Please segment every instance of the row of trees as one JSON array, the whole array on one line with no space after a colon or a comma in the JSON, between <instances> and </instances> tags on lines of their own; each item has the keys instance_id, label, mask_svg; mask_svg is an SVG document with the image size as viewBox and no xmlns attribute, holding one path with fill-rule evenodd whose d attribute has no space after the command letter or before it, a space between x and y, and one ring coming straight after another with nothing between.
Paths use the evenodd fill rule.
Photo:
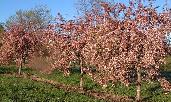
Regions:
<instances>
[{"instance_id":1,"label":"row of trees","mask_svg":"<svg viewBox=\"0 0 171 102\"><path fill-rule=\"evenodd\" d=\"M40 56L46 55L52 67L48 70L52 71L55 69L59 69L63 71L65 75L69 75L69 69L72 63L77 63L80 67L81 72L81 76L85 73L90 76L93 80L102 85L106 86L110 80L113 84L114 83L119 81L127 86L131 83L137 81L137 94L136 99L140 102L140 98L141 74L143 70L150 79L160 79L159 70L160 72L160 65L164 64L164 57L168 54L166 53L167 45L166 35L171 32L171 14L169 10L163 11L162 13L158 13L155 7L150 6L144 6L142 2L133 0L129 2L129 6L122 3L115 3L112 5L107 2L98 2L98 6L93 6L89 12L85 12L83 17L79 17L78 19L66 21L60 14L56 17L56 21L52 23L45 27L39 27L35 26L34 21L27 22L25 26L22 22L24 18L21 19L21 23L13 23L8 26L3 34L2 45L0 49L0 60L2 64L5 64L13 62L20 66L19 69L19 75L21 72L22 64L26 61L30 62L28 61L36 54L42 55ZM80 87L83 87L83 76L80 80ZM97 71L91 71L93 67Z\"/></svg>"}]
</instances>

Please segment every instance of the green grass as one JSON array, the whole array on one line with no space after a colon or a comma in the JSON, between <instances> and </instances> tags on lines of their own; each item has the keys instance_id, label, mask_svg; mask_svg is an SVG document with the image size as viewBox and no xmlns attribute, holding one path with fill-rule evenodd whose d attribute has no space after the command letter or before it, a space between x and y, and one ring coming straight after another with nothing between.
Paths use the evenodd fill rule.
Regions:
<instances>
[{"instance_id":1,"label":"green grass","mask_svg":"<svg viewBox=\"0 0 171 102\"><path fill-rule=\"evenodd\" d=\"M132 84L128 87L127 87L120 83L118 83L113 86L109 83L108 87L106 89L102 89L102 87L96 83L91 80L88 76L84 75L84 88L87 89L93 89L99 91L111 92L112 93L118 95L126 96L135 97L136 93L136 85L134 84ZM163 92L162 88L161 88L159 83L155 81L151 82L143 82L142 85L141 90L142 88L142 93L141 91L142 97L144 102L170 102L171 98L171 93L170 93L166 95ZM47 76L48 75L42 75L42 77L46 77L46 78L58 81L62 83L71 85L75 85L79 86L80 73L73 73L68 77L64 77L62 73L56 70L52 74ZM165 74L167 72L166 70ZM168 73L169 75L171 74L169 73Z\"/></svg>"},{"instance_id":2,"label":"green grass","mask_svg":"<svg viewBox=\"0 0 171 102\"><path fill-rule=\"evenodd\" d=\"M61 83L63 83L67 85L70 85L79 86L80 78L81 78L80 73L71 73L71 75L69 76L64 76L63 73L57 70L55 70L52 74L48 75L42 74L38 74L39 76L49 79L57 81ZM86 89L92 90L91 89L97 90L101 90L100 84L99 86L97 83L93 82L89 76L84 75L83 77L84 81L84 86L82 86Z\"/></svg>"},{"instance_id":3,"label":"green grass","mask_svg":"<svg viewBox=\"0 0 171 102\"><path fill-rule=\"evenodd\" d=\"M75 92L66 92L60 89L54 88L53 86L46 84L38 82L33 82L32 80L20 78L11 77L7 77L0 75L0 102L100 102L100 100L94 99L94 98L79 94Z\"/></svg>"},{"instance_id":4,"label":"green grass","mask_svg":"<svg viewBox=\"0 0 171 102\"><path fill-rule=\"evenodd\" d=\"M136 85L134 84L132 84L128 87L120 83L117 83L113 86L109 83L108 87L106 89L102 89L102 87L96 83L91 80L88 76L84 75L84 88L87 89L93 89L99 91L111 92L112 93L117 95L126 96L135 97L136 93ZM141 92L143 100L149 102L170 102L171 98L171 93L170 93L167 95L164 94L162 88L161 88L159 83L155 81L151 82L143 82L142 85L141 90L142 88L142 92ZM64 77L62 73L56 70L52 74L47 76L48 75L42 75L42 77L46 77L46 78L58 81L62 83L71 85L75 85L79 86L80 73L73 73L68 77Z\"/></svg>"},{"instance_id":5,"label":"green grass","mask_svg":"<svg viewBox=\"0 0 171 102\"><path fill-rule=\"evenodd\" d=\"M33 102L37 101L41 102L45 101L49 101L53 102L57 101L76 102L98 102L99 100L94 99L90 97L76 93L69 93L62 90L57 89L50 85L31 81L31 80L19 78L9 77L0 76L0 97L2 97L2 99L0 99L0 101L5 102L18 101L16 102L29 101L33 101ZM102 89L102 87L96 83L91 80L88 76L84 75L84 89L86 89L109 92L113 93L113 94L125 96L135 97L136 91L136 87L134 83L127 87L120 83L118 83L113 86L113 85L109 83L108 87L106 89ZM164 94L162 89L161 88L159 83L155 81L152 82L143 82L141 87L142 91L141 92L142 98L144 102L170 102L171 98L171 92L166 95ZM49 75L37 72L38 71L27 69L29 68L26 68L22 70L23 72L28 73L34 74L48 79L54 80L67 85L79 86L80 75L78 70L73 71L70 76L66 77L65 77L61 71L56 70L51 74ZM161 74L170 80L171 78L171 57L167 57L167 64L166 64L161 72ZM12 73L17 72L17 69L13 66L11 66L7 68L3 67L0 68L0 74L7 73Z\"/></svg>"},{"instance_id":6,"label":"green grass","mask_svg":"<svg viewBox=\"0 0 171 102\"><path fill-rule=\"evenodd\" d=\"M143 82L141 87L142 91L141 94L144 102L170 102L171 98L171 93L170 93L167 95L164 94L162 88L161 88L159 83L154 81L154 82L149 83L147 82ZM115 86L109 85L106 89L102 89L101 86L100 86L94 82L90 81L92 80L86 76L84 76L84 82L85 80L84 88L89 89L94 89L99 91L103 91L110 92L117 95L126 96L135 97L136 93L136 88L135 84L132 84L128 87L127 87L120 83L115 84ZM73 74L72 73L70 77L62 77L64 76L56 73L58 72L56 72L49 76L54 80L58 80L62 83L73 85L79 85L79 75L77 73Z\"/></svg>"}]
</instances>

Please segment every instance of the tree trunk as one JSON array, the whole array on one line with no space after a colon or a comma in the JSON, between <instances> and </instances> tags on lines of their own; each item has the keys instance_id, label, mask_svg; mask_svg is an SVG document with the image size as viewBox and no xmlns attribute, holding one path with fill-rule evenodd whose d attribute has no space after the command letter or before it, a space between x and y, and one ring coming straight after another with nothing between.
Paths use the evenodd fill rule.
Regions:
<instances>
[{"instance_id":1,"label":"tree trunk","mask_svg":"<svg viewBox=\"0 0 171 102\"><path fill-rule=\"evenodd\" d=\"M81 58L80 67L81 73L80 84L80 88L84 89L83 88L83 65L82 67L83 63L82 65L82 60Z\"/></svg>"},{"instance_id":2,"label":"tree trunk","mask_svg":"<svg viewBox=\"0 0 171 102\"><path fill-rule=\"evenodd\" d=\"M137 69L137 89L136 98L136 102L140 102L141 101L140 97L141 99L140 95L141 89L141 70L139 66Z\"/></svg>"},{"instance_id":3,"label":"tree trunk","mask_svg":"<svg viewBox=\"0 0 171 102\"><path fill-rule=\"evenodd\" d=\"M23 65L22 61L22 57L19 61L19 65L18 74L21 75L21 70L23 66L22 63Z\"/></svg>"}]
</instances>

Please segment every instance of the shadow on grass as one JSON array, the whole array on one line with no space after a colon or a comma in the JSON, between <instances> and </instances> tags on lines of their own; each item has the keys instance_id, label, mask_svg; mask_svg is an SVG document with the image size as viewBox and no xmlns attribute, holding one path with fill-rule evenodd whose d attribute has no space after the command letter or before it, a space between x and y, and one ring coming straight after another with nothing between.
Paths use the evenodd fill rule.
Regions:
<instances>
[{"instance_id":1,"label":"shadow on grass","mask_svg":"<svg viewBox=\"0 0 171 102\"><path fill-rule=\"evenodd\" d=\"M144 98L142 101L145 102L147 102L154 97L155 97L161 94L161 89L160 91L161 87L160 85L156 85L153 87L151 87L147 89L149 93L149 96ZM168 80L170 83L171 81L171 71L169 70L170 71L166 70L161 70L160 73L161 77L167 78L165 79Z\"/></svg>"},{"instance_id":2,"label":"shadow on grass","mask_svg":"<svg viewBox=\"0 0 171 102\"><path fill-rule=\"evenodd\" d=\"M81 73L81 69L78 67L72 67L71 69L70 67L70 72L73 73Z\"/></svg>"},{"instance_id":3,"label":"shadow on grass","mask_svg":"<svg viewBox=\"0 0 171 102\"><path fill-rule=\"evenodd\" d=\"M80 67L71 67L70 70L71 73L81 73L81 71ZM89 70L92 72L96 72L96 69L92 67L91 66Z\"/></svg>"},{"instance_id":4,"label":"shadow on grass","mask_svg":"<svg viewBox=\"0 0 171 102\"><path fill-rule=\"evenodd\" d=\"M171 81L171 71L166 71L164 70L160 72L161 76L166 78L166 81L167 79L170 83Z\"/></svg>"},{"instance_id":5,"label":"shadow on grass","mask_svg":"<svg viewBox=\"0 0 171 102\"><path fill-rule=\"evenodd\" d=\"M149 93L149 96L142 99L142 102L148 102L151 98L156 96L161 94L160 93L158 90L161 88L160 85L157 85L153 87L147 89Z\"/></svg>"},{"instance_id":6,"label":"shadow on grass","mask_svg":"<svg viewBox=\"0 0 171 102\"><path fill-rule=\"evenodd\" d=\"M9 67L5 66L0 66L0 74L7 74L16 73L17 72L17 68L14 66L7 66Z\"/></svg>"},{"instance_id":7,"label":"shadow on grass","mask_svg":"<svg viewBox=\"0 0 171 102\"><path fill-rule=\"evenodd\" d=\"M17 73L18 72L18 68L15 66L0 66L0 74L8 74ZM22 67L22 72L31 72L32 70L32 69L25 67L23 69Z\"/></svg>"}]
</instances>

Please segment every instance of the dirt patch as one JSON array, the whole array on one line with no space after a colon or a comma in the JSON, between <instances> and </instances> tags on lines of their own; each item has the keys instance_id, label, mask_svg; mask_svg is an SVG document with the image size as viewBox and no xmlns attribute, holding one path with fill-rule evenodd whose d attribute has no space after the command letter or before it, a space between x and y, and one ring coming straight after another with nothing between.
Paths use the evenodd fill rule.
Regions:
<instances>
[{"instance_id":1,"label":"dirt patch","mask_svg":"<svg viewBox=\"0 0 171 102\"><path fill-rule=\"evenodd\" d=\"M46 74L51 72L51 68L50 61L48 57L39 57L35 56L37 57L33 57L30 61L27 66L30 68L35 69L43 73L47 73Z\"/></svg>"}]
</instances>

